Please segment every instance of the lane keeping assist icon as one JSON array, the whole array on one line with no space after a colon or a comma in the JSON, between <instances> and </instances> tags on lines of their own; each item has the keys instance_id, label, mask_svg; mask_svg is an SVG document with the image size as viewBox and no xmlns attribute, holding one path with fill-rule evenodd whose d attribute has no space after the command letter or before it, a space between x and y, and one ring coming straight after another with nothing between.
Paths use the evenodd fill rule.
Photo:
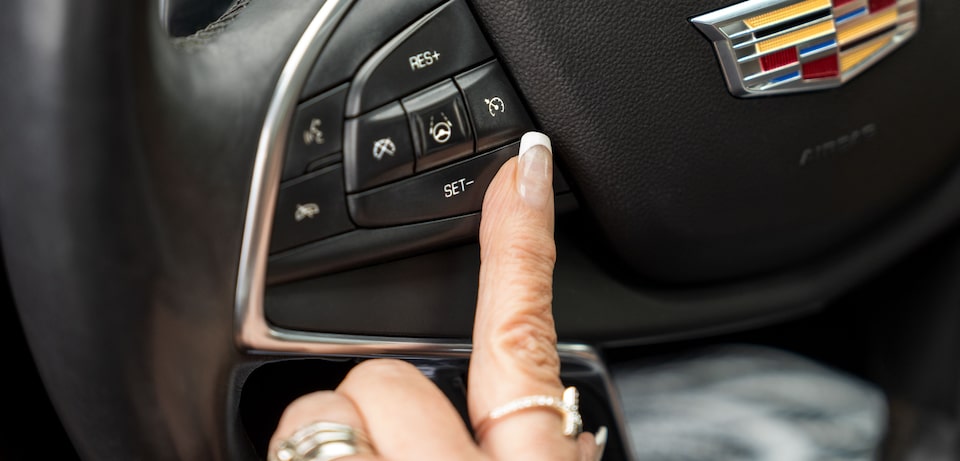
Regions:
<instances>
[{"instance_id":1,"label":"lane keeping assist icon","mask_svg":"<svg viewBox=\"0 0 960 461\"><path fill-rule=\"evenodd\" d=\"M451 138L453 127L448 117L441 111L440 115L444 120L435 123L433 115L430 118L430 122L429 133L437 143L442 144L447 142Z\"/></svg>"}]
</instances>

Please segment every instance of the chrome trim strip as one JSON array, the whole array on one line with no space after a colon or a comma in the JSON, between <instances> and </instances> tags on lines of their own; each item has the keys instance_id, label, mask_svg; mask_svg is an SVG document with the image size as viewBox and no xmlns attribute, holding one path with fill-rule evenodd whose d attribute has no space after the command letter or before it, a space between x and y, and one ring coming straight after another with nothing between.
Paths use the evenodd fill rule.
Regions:
<instances>
[{"instance_id":1,"label":"chrome trim strip","mask_svg":"<svg viewBox=\"0 0 960 461\"><path fill-rule=\"evenodd\" d=\"M790 76L782 80L774 80L769 82L765 84L760 87L761 89L766 90L784 85L801 80L801 71L796 71L792 73L784 76L785 77Z\"/></svg>"},{"instance_id":2,"label":"chrome trim strip","mask_svg":"<svg viewBox=\"0 0 960 461\"><path fill-rule=\"evenodd\" d=\"M357 72L348 93L345 107L347 117L356 117L361 115L362 95L363 90L373 73L387 57L391 55L396 49L434 17L444 10L451 7L454 0L450 0L438 6L406 28L384 45L369 58L364 63Z\"/></svg>"},{"instance_id":3,"label":"chrome trim strip","mask_svg":"<svg viewBox=\"0 0 960 461\"><path fill-rule=\"evenodd\" d=\"M764 79L771 80L783 75L794 73L800 69L800 63L796 62L770 71L762 72L748 76L743 79L746 82L751 82L755 80L762 80Z\"/></svg>"},{"instance_id":4,"label":"chrome trim strip","mask_svg":"<svg viewBox=\"0 0 960 461\"><path fill-rule=\"evenodd\" d=\"M738 32L729 34L728 36L732 41L742 37L758 32L775 27L780 23L772 23L754 28L748 28ZM820 13L824 13L830 11L833 6L826 6L802 15L799 17ZM775 36L774 34L769 37Z\"/></svg>"},{"instance_id":5,"label":"chrome trim strip","mask_svg":"<svg viewBox=\"0 0 960 461\"><path fill-rule=\"evenodd\" d=\"M835 16L839 17L851 12L855 10L860 8L867 7L867 0L856 0L838 7L833 7L833 11Z\"/></svg>"},{"instance_id":6,"label":"chrome trim strip","mask_svg":"<svg viewBox=\"0 0 960 461\"><path fill-rule=\"evenodd\" d=\"M800 53L799 56L800 62L803 63L818 59L824 55L831 54L835 54L839 53L839 46L835 43L829 45L813 49L813 51L808 51L805 53Z\"/></svg>"},{"instance_id":7,"label":"chrome trim strip","mask_svg":"<svg viewBox=\"0 0 960 461\"><path fill-rule=\"evenodd\" d=\"M904 11L898 18L898 25L908 25L911 27L916 27L916 20L918 13L916 9ZM916 8L916 4L912 4L913 7ZM912 24L906 24L908 23L914 23Z\"/></svg>"},{"instance_id":8,"label":"chrome trim strip","mask_svg":"<svg viewBox=\"0 0 960 461\"><path fill-rule=\"evenodd\" d=\"M733 47L734 50L739 50L751 45L755 45L761 42L776 38L785 35L796 32L811 26L818 25L824 22L833 21L832 16L824 16L823 18L786 29L777 33L759 38L750 39L746 41L736 43ZM803 41L811 41L820 38L824 35L828 35L836 32L835 29L834 31L806 39ZM783 46L779 48L763 54L779 51L780 49L790 47L788 46Z\"/></svg>"},{"instance_id":9,"label":"chrome trim strip","mask_svg":"<svg viewBox=\"0 0 960 461\"><path fill-rule=\"evenodd\" d=\"M698 26L705 35L713 41L723 40L729 37L718 27L715 24L727 22L735 18L740 17L759 15L772 11L789 4L792 0L751 0L716 10L712 12L700 15L690 20ZM735 35L739 36L742 31L730 35Z\"/></svg>"},{"instance_id":10,"label":"chrome trim strip","mask_svg":"<svg viewBox=\"0 0 960 461\"><path fill-rule=\"evenodd\" d=\"M742 65L759 59L765 56L782 51L782 49L775 49L775 50L759 53L749 55L738 59L737 62ZM802 58L822 54L828 51L836 50L839 46L836 43L817 48L813 51L805 53L807 54L800 53L798 57Z\"/></svg>"},{"instance_id":11,"label":"chrome trim strip","mask_svg":"<svg viewBox=\"0 0 960 461\"><path fill-rule=\"evenodd\" d=\"M352 4L352 0L327 0L318 11L291 53L281 72L275 89L270 101L258 144L248 201L244 227L235 296L235 340L242 349L259 348L270 350L288 350L288 343L276 340L265 320L263 309L266 269L269 250L269 239L277 194L279 188L286 138L297 103L300 89L305 83L311 69L310 61L316 58L339 21Z\"/></svg>"}]
</instances>

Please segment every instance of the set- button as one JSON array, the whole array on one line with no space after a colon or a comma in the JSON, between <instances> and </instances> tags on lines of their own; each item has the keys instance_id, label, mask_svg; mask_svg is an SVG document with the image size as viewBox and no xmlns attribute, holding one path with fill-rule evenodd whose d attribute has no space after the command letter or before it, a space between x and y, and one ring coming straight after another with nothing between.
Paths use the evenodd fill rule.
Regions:
<instances>
[{"instance_id":1,"label":"set- button","mask_svg":"<svg viewBox=\"0 0 960 461\"><path fill-rule=\"evenodd\" d=\"M348 206L354 222L363 227L383 227L434 220L480 211L486 189L504 162L518 154L519 143L513 143L499 149L368 191L348 196Z\"/></svg>"}]
</instances>

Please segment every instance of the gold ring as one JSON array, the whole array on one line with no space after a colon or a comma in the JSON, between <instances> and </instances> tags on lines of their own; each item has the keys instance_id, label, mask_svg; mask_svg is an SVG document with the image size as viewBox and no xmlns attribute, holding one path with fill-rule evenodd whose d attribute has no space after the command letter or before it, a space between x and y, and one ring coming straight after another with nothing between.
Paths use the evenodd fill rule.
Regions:
<instances>
[{"instance_id":1,"label":"gold ring","mask_svg":"<svg viewBox=\"0 0 960 461\"><path fill-rule=\"evenodd\" d=\"M542 395L525 396L511 401L493 410L477 425L476 433L479 438L492 423L512 414L530 409L543 408L554 410L563 417L563 435L575 438L583 431L583 423L579 408L579 394L576 388L571 386L565 389L561 398Z\"/></svg>"}]
</instances>

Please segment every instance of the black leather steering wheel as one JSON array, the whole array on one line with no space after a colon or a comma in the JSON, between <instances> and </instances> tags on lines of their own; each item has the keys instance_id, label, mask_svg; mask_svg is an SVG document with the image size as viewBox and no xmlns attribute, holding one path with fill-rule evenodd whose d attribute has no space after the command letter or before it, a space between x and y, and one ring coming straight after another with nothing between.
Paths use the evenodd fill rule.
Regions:
<instances>
[{"instance_id":1,"label":"black leather steering wheel","mask_svg":"<svg viewBox=\"0 0 960 461\"><path fill-rule=\"evenodd\" d=\"M700 0L643 3L558 1L547 5L516 0L419 0L396 4L372 0L236 1L12 0L1 19L4 112L0 140L0 238L16 308L45 387L75 448L84 460L259 459L263 440L242 418L241 393L251 374L295 357L354 358L396 354L442 370L456 369L467 354L476 288L476 209L455 217L365 227L353 213L350 232L282 254L268 248L283 166L298 104L341 85L358 86L358 74L387 43L441 7L469 10L492 54L443 78L495 61L503 68L535 127L552 135L561 175L555 310L570 366L594 366L603 345L662 341L763 324L811 311L861 282L947 228L960 214L958 115L960 63L945 44L956 42L960 4L949 0L925 0L918 34L869 71L836 90L747 100L729 94L712 47L688 19L733 2ZM803 160L852 133L867 133L860 142ZM350 168L347 150L332 161ZM342 362L329 361L330 377L339 373ZM258 401L253 405L275 413L276 405ZM403 98L428 86L415 83Z\"/></svg>"}]
</instances>

